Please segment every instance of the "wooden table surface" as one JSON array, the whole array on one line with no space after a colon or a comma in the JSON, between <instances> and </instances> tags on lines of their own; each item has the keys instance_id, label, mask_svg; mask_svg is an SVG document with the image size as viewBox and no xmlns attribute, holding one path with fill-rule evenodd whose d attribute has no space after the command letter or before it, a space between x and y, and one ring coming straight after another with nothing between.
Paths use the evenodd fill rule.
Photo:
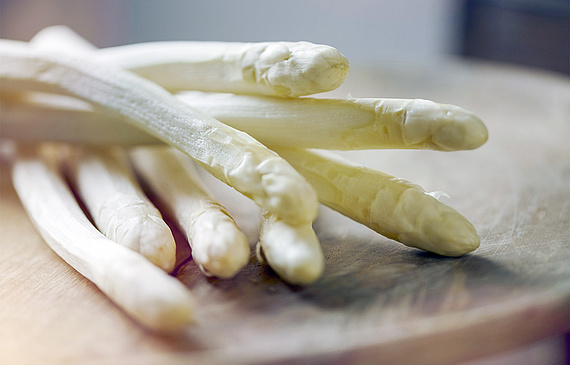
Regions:
<instances>
[{"instance_id":1,"label":"wooden table surface","mask_svg":"<svg viewBox=\"0 0 570 365\"><path fill-rule=\"evenodd\" d=\"M314 225L324 249L327 267L321 280L305 288L287 285L253 258L248 266L233 280L205 279L182 248L177 276L193 291L200 305L197 324L177 337L159 336L144 330L124 315L95 286L74 271L45 245L33 228L11 186L7 161L2 161L0 207L0 364L141 364L368 363L443 364L474 359L524 346L569 331L570 279L569 221L570 155L570 84L567 78L533 71L452 60L436 64L387 63L373 66L353 65L347 81L339 90L323 96L423 98L459 105L476 112L488 125L490 141L478 150L452 153L421 151L363 151L342 153L349 158L422 185L428 191L443 190L452 198L444 200L473 222L483 240L478 250L460 258L444 258L406 247L382 237L324 207ZM226 203L254 246L256 239L257 208L244 198L213 182L221 200Z\"/></svg>"}]
</instances>

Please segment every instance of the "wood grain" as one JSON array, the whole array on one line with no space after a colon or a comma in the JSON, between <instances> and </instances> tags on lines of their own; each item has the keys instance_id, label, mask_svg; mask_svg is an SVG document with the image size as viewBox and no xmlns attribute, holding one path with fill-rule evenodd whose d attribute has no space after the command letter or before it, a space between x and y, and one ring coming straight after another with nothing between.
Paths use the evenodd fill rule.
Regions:
<instances>
[{"instance_id":1,"label":"wood grain","mask_svg":"<svg viewBox=\"0 0 570 365\"><path fill-rule=\"evenodd\" d=\"M43 243L25 214L11 186L7 161L2 161L0 203L0 364L137 364L370 363L443 364L469 360L522 346L569 330L570 280L570 194L570 84L567 78L527 70L449 60L442 64L410 64L354 65L345 84L338 90L322 96L389 97L419 97L462 106L480 115L489 127L490 139L480 150L450 153L419 151L366 151L342 153L349 158L421 185L428 190L443 190L452 197L445 201L473 221L483 241L478 251L453 260L406 247L382 237L324 207L314 225L326 254L326 268L323 278L309 287L288 286L252 257L250 264L233 280L206 279L182 249L176 274L195 294L200 305L198 324L179 337L165 337L149 333L124 316L96 287L75 272ZM257 207L214 181L210 182L254 245L257 233Z\"/></svg>"}]
</instances>

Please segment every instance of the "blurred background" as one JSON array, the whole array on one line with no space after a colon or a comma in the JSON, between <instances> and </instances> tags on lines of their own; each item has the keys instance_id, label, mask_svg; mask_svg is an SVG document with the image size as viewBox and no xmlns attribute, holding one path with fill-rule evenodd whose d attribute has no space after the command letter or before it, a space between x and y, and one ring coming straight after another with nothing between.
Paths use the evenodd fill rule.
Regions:
<instances>
[{"instance_id":1,"label":"blurred background","mask_svg":"<svg viewBox=\"0 0 570 365\"><path fill-rule=\"evenodd\" d=\"M431 62L443 57L460 56L533 67L557 73L570 74L570 32L569 28L570 0L331 0L296 0L282 1L260 0L227 1L149 0L0 0L0 37L27 41L44 26L59 24L67 25L99 47L103 47L143 41L172 40L264 41L275 40L305 40L332 45L337 48L353 63L368 63L386 59L414 62Z\"/></svg>"}]
</instances>

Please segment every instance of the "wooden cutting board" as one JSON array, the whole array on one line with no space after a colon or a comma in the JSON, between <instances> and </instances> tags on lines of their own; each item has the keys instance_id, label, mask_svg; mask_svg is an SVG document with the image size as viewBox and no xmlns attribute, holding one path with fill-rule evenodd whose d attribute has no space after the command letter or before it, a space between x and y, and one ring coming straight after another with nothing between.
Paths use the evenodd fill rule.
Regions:
<instances>
[{"instance_id":1,"label":"wooden cutting board","mask_svg":"<svg viewBox=\"0 0 570 365\"><path fill-rule=\"evenodd\" d=\"M164 337L147 332L125 316L98 289L50 251L32 227L11 186L7 161L2 161L0 207L0 364L136 364L369 363L442 364L473 359L525 345L569 330L570 278L569 222L570 146L570 84L568 78L525 70L451 60L436 64L388 63L374 66L354 65L345 84L329 97L418 97L462 106L477 113L488 124L490 141L478 150L452 153L417 151L366 151L342 153L349 158L422 185L427 191L444 190L452 198L444 200L475 223L482 240L479 250L460 258L445 258L408 248L389 240L323 207L315 226L326 255L326 270L322 279L309 287L294 287L281 282L271 270L253 260L234 280L205 279L188 256L188 250L180 250L178 276L195 294L200 305L197 324L178 337ZM257 208L244 198L213 182L221 200L225 202L254 245L256 241Z\"/></svg>"}]
</instances>

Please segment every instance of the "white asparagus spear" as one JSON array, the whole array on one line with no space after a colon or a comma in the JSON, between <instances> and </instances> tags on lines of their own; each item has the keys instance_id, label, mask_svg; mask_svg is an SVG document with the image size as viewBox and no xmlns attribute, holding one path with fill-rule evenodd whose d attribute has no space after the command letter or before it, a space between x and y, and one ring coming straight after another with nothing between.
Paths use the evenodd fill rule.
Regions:
<instances>
[{"instance_id":1,"label":"white asparagus spear","mask_svg":"<svg viewBox=\"0 0 570 365\"><path fill-rule=\"evenodd\" d=\"M276 150L293 165L302 174L306 177L316 190L322 203L385 236L409 246L448 256L459 256L474 250L479 246L480 240L474 227L467 219L450 207L440 202L417 185L375 170L352 163L328 151L313 151L288 148L280 148Z\"/></svg>"},{"instance_id":2,"label":"white asparagus spear","mask_svg":"<svg viewBox=\"0 0 570 365\"><path fill-rule=\"evenodd\" d=\"M280 146L342 150L377 149L389 148L404 149L423 149L447 151L475 149L487 141L487 129L481 120L471 112L457 106L419 99L360 98L338 99L307 98L287 99L272 97L254 96L188 91L179 94L180 98L189 105L237 129L245 131L268 146Z\"/></svg>"},{"instance_id":3,"label":"white asparagus spear","mask_svg":"<svg viewBox=\"0 0 570 365\"><path fill-rule=\"evenodd\" d=\"M330 46L305 42L215 42L193 41L172 41L170 42L148 42L100 49L97 53L91 55L96 61L118 66L132 71L160 85L170 91L189 90L196 90L271 95L283 97L295 97L334 90L343 83L349 71L348 60L336 49ZM37 43L50 49L66 51L73 47L78 52L88 52L96 48L66 26L50 26L37 33L30 42Z\"/></svg>"},{"instance_id":4,"label":"white asparagus spear","mask_svg":"<svg viewBox=\"0 0 570 365\"><path fill-rule=\"evenodd\" d=\"M107 296L134 319L151 329L159 331L179 331L193 321L194 313L194 301L188 289L176 279L170 276L137 253L110 240L100 233L86 218L57 168L45 158L41 158L35 152L27 151L15 159L12 171L13 184L30 218L48 245L71 266L101 289Z\"/></svg>"},{"instance_id":5,"label":"white asparagus spear","mask_svg":"<svg viewBox=\"0 0 570 365\"><path fill-rule=\"evenodd\" d=\"M296 224L311 222L317 215L317 198L313 189L288 163L247 134L238 131L204 114L191 109L166 91L150 82L125 71L109 66L33 49L23 42L0 40L0 86L3 91L41 91L65 93L96 104L114 111L123 116L127 121L186 153L213 175L252 199L259 205L273 214Z\"/></svg>"},{"instance_id":6,"label":"white asparagus spear","mask_svg":"<svg viewBox=\"0 0 570 365\"><path fill-rule=\"evenodd\" d=\"M440 104L425 100L367 98L363 99L325 99L309 98L289 99L216 93L184 92L177 96L192 107L212 116L228 125L247 133L266 145L343 150L378 149L388 148L399 149L426 149L447 151L476 149L487 140L487 129L481 120L473 114L457 106ZM130 133L118 116L107 116L82 102L75 106L68 100L65 105L59 106L55 97L47 95L33 95L0 103L1 130L4 136L21 140L54 140L98 144L153 144L161 142L132 127ZM36 122L39 115L43 116L41 122Z\"/></svg>"},{"instance_id":7,"label":"white asparagus spear","mask_svg":"<svg viewBox=\"0 0 570 365\"><path fill-rule=\"evenodd\" d=\"M193 41L172 41L168 42L149 42L104 48L92 55L95 61L117 66L134 72L160 85L170 91L195 90L271 95L283 97L295 97L334 90L343 83L349 71L348 60L336 49L330 46L305 42L215 42ZM45 28L36 34L31 42L43 43L50 49L66 50L73 46L80 52L95 48L66 26L53 26Z\"/></svg>"},{"instance_id":8,"label":"white asparagus spear","mask_svg":"<svg viewBox=\"0 0 570 365\"><path fill-rule=\"evenodd\" d=\"M317 280L322 274L324 269L324 257L320 243L311 225L312 224L292 225L287 223L270 214L265 213L262 218L259 241L257 245L257 256L260 261L266 261L275 272L283 279L291 284L300 285L310 284Z\"/></svg>"},{"instance_id":9,"label":"white asparagus spear","mask_svg":"<svg viewBox=\"0 0 570 365\"><path fill-rule=\"evenodd\" d=\"M173 149L166 147L140 148L131 151L130 156L136 171L150 187L160 200L173 215L179 226L186 235L191 246L194 260L205 273L223 278L231 278L249 262L250 250L248 241L226 209L215 200L207 187L201 182L198 171L191 160L186 156Z\"/></svg>"},{"instance_id":10,"label":"white asparagus spear","mask_svg":"<svg viewBox=\"0 0 570 365\"><path fill-rule=\"evenodd\" d=\"M96 149L72 148L66 155L65 162L69 170L71 178L97 227L108 238L139 253L164 270L170 273L174 268L176 257L176 246L172 233L158 210L148 199L139 185L122 150L117 148L111 149Z\"/></svg>"},{"instance_id":11,"label":"white asparagus spear","mask_svg":"<svg viewBox=\"0 0 570 365\"><path fill-rule=\"evenodd\" d=\"M332 90L340 86L347 76L349 68L347 59L335 48L325 45L319 45L308 42L262 42L258 43L173 41L175 42L150 42L100 49L94 57L96 61L114 65L127 69L155 82L171 91L194 90L273 95L284 97L294 97L313 94Z\"/></svg>"}]
</instances>

